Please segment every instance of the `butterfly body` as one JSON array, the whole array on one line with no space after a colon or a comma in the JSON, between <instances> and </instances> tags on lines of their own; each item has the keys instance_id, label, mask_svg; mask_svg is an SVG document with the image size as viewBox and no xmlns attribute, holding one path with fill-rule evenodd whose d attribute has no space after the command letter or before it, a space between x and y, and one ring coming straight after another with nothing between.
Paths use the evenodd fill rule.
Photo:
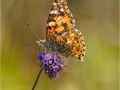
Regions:
<instances>
[{"instance_id":1,"label":"butterfly body","mask_svg":"<svg viewBox=\"0 0 120 90\"><path fill-rule=\"evenodd\" d=\"M50 12L47 23L46 32L46 40L42 41L44 40L37 41L37 42L39 45L44 47L50 50L59 52L60 53L65 56L70 56L75 57L81 60L82 60L82 59L85 54L85 50L86 48L83 36L82 36L81 32L74 27L75 25L75 19L74 21L73 16L69 10L69 8L67 6L67 2L64 0L55 0L55 2L54 2L50 11Z\"/></svg>"}]
</instances>

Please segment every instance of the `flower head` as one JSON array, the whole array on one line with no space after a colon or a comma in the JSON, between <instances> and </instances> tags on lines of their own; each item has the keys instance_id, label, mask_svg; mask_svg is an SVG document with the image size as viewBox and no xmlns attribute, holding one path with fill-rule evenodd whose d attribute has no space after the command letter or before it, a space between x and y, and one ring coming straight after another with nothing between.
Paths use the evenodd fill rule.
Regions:
<instances>
[{"instance_id":1,"label":"flower head","mask_svg":"<svg viewBox=\"0 0 120 90\"><path fill-rule=\"evenodd\" d=\"M58 56L58 55L51 52L41 52L39 56L39 59L41 63L41 65L40 65L42 69L44 69L46 74L48 74L49 78L52 79L56 77L58 74L59 76L60 71L63 70L64 66L63 67L63 63L60 56Z\"/></svg>"}]
</instances>

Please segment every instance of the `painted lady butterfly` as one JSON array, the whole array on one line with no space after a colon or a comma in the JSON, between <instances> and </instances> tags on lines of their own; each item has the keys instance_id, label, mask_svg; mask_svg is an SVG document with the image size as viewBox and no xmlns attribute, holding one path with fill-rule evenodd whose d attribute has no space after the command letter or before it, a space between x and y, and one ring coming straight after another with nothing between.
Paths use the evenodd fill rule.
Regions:
<instances>
[{"instance_id":1,"label":"painted lady butterfly","mask_svg":"<svg viewBox=\"0 0 120 90\"><path fill-rule=\"evenodd\" d=\"M36 41L40 47L41 46L42 46L50 50L56 51L60 53L65 56L70 56L75 57L81 60L82 60L82 59L85 54L85 50L86 48L85 43L83 37L80 31L75 28L74 29L75 23L75 19L74 21L73 16L69 10L68 5L67 7L67 2L64 0L55 0L55 2L54 2L50 11L47 23L46 34L46 40L42 40Z\"/></svg>"}]
</instances>

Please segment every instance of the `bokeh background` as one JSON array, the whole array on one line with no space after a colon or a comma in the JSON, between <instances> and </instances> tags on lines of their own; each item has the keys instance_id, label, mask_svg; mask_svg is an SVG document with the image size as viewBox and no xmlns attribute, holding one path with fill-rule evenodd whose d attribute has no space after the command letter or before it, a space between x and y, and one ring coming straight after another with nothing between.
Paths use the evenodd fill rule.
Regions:
<instances>
[{"instance_id":1,"label":"bokeh background","mask_svg":"<svg viewBox=\"0 0 120 90\"><path fill-rule=\"evenodd\" d=\"M68 62L67 61L67 66L63 72L60 77L54 80L50 80L45 73L42 73L36 88L35 90L118 90L118 81L119 83L118 74L118 58L119 48L118 41L119 37L118 28L118 0L67 0L69 8L73 15L76 21L76 26L82 33L84 37L86 44L86 54L84 58L84 63L81 62L72 58L67 58ZM2 0L1 4L2 6L2 32L1 36L2 40L2 45L1 49L2 53L2 60L1 64L2 68L1 75L2 76L1 81L1 90L31 90L32 86L40 69L39 66L39 61L37 58L39 54L38 47L35 42L37 40L36 36L31 32L29 27L27 26L27 22L30 22L35 31L41 39L45 39L46 25L47 20L49 11L54 0Z\"/></svg>"}]
</instances>

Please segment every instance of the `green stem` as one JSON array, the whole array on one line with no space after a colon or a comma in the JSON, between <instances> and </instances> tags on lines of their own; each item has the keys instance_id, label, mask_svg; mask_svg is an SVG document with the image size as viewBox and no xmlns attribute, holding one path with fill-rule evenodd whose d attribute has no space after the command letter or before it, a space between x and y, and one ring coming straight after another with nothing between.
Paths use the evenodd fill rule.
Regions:
<instances>
[{"instance_id":1,"label":"green stem","mask_svg":"<svg viewBox=\"0 0 120 90\"><path fill-rule=\"evenodd\" d=\"M42 71L44 70L42 69L40 69L40 70L37 77L33 87L32 90L34 90L36 86L37 83Z\"/></svg>"}]
</instances>

